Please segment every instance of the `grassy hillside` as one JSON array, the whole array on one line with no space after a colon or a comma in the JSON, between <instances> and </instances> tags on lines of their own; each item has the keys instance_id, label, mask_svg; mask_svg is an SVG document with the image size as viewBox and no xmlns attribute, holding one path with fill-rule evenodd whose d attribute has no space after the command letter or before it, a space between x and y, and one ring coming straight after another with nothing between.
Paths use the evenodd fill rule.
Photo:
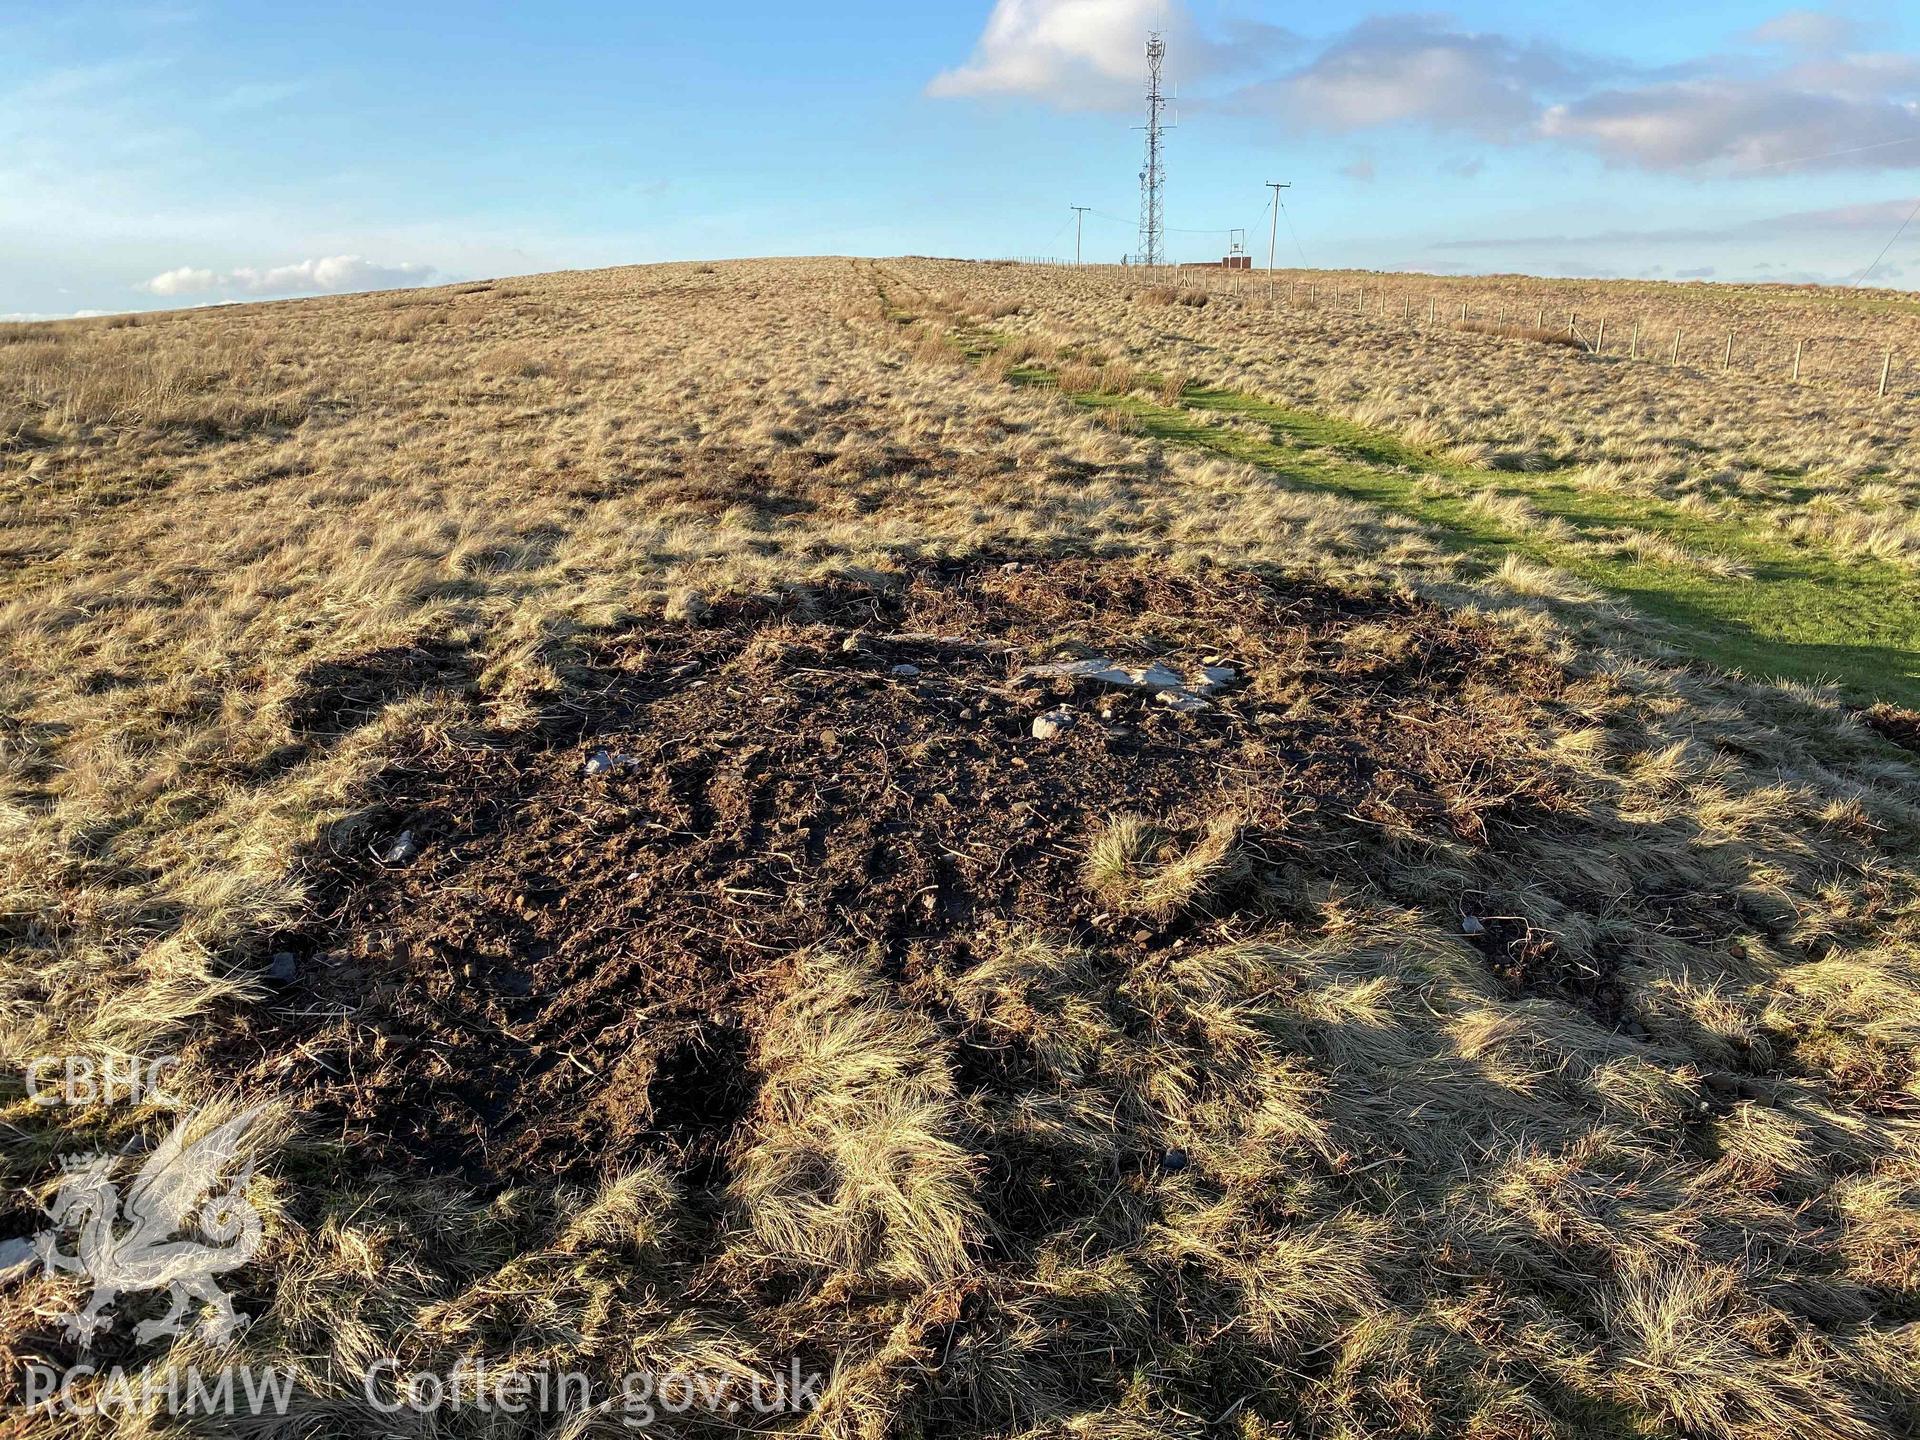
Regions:
<instances>
[{"instance_id":1,"label":"grassy hillside","mask_svg":"<svg viewBox=\"0 0 1920 1440\"><path fill-rule=\"evenodd\" d=\"M238 1116L261 1248L219 1281L249 1323L229 1348L138 1335L166 1296L134 1286L84 1335L85 1277L20 1265L0 1285L0 1374L36 1365L254 1363L293 1377L288 1412L190 1434L630 1435L621 1377L697 1376L707 1397L649 1423L717 1434L1199 1436L1885 1436L1920 1421L1920 1164L1910 1127L1920 1026L1920 729L1911 422L1866 385L1783 386L1323 303L1014 267L832 258L644 268L0 331L0 688L4 1241L40 1230L84 1152L127 1193L154 1145ZM591 1394L527 1408L384 1409L396 1377L461 1365L583 1377ZM24 1077L43 1056L181 1058L159 1093L94 1104L38 1104ZM1818 296L1620 290L1619 305L1736 307L1762 333ZM138 1416L35 1413L27 1434L148 1434ZM813 1376L802 1411L736 1407L755 1377ZM1073 673L1073 662L1177 677L1204 705Z\"/></svg>"}]
</instances>

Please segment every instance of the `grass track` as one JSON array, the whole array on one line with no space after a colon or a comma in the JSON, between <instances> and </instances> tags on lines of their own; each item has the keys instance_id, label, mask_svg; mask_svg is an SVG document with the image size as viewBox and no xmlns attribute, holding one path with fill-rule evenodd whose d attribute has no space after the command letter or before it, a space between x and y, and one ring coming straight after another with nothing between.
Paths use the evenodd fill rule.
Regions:
<instances>
[{"instance_id":1,"label":"grass track","mask_svg":"<svg viewBox=\"0 0 1920 1440\"><path fill-rule=\"evenodd\" d=\"M1836 682L1856 700L1920 704L1920 580L1897 566L1787 541L1723 515L1701 513L1645 497L1579 487L1563 475L1492 471L1449 461L1384 432L1332 417L1282 407L1243 391L1194 386L1173 406L1132 394L1066 392L1087 409L1127 411L1145 434L1254 465L1289 483L1370 503L1431 525L1454 547L1497 562L1509 554L1553 566L1632 602L1642 613L1667 623L1681 647L1722 668L1778 679ZM1564 521L1582 541L1606 542L1609 532L1628 530L1657 535L1697 552L1728 556L1750 567L1751 578L1718 576L1692 566L1588 549L1516 526L1472 504L1487 492L1522 499L1543 515ZM1055 371L1028 363L1008 372L1014 383L1056 385ZM997 348L1006 337L974 329L958 337L972 356ZM1266 428L1264 435L1208 422L1216 416L1251 420Z\"/></svg>"}]
</instances>

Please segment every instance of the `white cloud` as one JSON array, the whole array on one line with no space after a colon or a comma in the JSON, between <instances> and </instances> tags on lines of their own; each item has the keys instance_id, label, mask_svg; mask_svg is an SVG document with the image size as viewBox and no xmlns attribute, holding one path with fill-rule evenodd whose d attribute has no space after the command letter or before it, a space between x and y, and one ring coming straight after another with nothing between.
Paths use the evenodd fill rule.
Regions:
<instances>
[{"instance_id":1,"label":"white cloud","mask_svg":"<svg viewBox=\"0 0 1920 1440\"><path fill-rule=\"evenodd\" d=\"M1816 52L1843 49L1853 38L1856 28L1850 20L1829 13L1805 9L1785 11L1755 27L1745 37L1750 43Z\"/></svg>"},{"instance_id":2,"label":"white cloud","mask_svg":"<svg viewBox=\"0 0 1920 1440\"><path fill-rule=\"evenodd\" d=\"M140 287L158 296L176 297L208 295L265 297L307 294L330 294L415 286L427 283L435 272L432 266L410 262L393 265L378 265L353 254L312 259L263 269L244 266L227 272L184 266L157 275Z\"/></svg>"},{"instance_id":3,"label":"white cloud","mask_svg":"<svg viewBox=\"0 0 1920 1440\"><path fill-rule=\"evenodd\" d=\"M1601 91L1546 111L1539 126L1542 136L1590 148L1610 162L1653 170L1810 168L1909 167L1920 163L1920 110L1910 99L1807 88L1790 75L1752 80L1713 78Z\"/></svg>"},{"instance_id":4,"label":"white cloud","mask_svg":"<svg viewBox=\"0 0 1920 1440\"><path fill-rule=\"evenodd\" d=\"M1150 27L1171 30L1170 56L1190 80L1217 82L1234 69L1268 66L1265 74L1223 94L1216 83L1203 98L1246 114L1277 117L1294 131L1348 134L1412 126L1496 144L1548 143L1594 152L1609 163L1653 170L1739 173L1751 170L1920 168L1920 55L1854 50L1855 26L1809 8L1782 12L1740 38L1740 49L1654 70L1566 50L1546 40L1468 29L1444 14L1373 16L1324 42L1303 62L1277 73L1270 67L1274 52L1297 38L1269 28L1219 44L1197 33L1180 0L998 0L970 61L934 79L928 92L942 96L1024 95L1065 108L1136 105L1142 72L1141 39Z\"/></svg>"},{"instance_id":5,"label":"white cloud","mask_svg":"<svg viewBox=\"0 0 1920 1440\"><path fill-rule=\"evenodd\" d=\"M1185 27L1184 11L1174 0L997 0L969 62L934 77L927 92L937 97L1019 96L1044 100L1064 108L1096 108L1130 103L1140 92L1145 70L1144 45L1147 32Z\"/></svg>"},{"instance_id":6,"label":"white cloud","mask_svg":"<svg viewBox=\"0 0 1920 1440\"><path fill-rule=\"evenodd\" d=\"M96 318L121 312L112 312L94 309L84 309L68 312L16 312L0 313L0 323L29 323L69 319Z\"/></svg>"},{"instance_id":7,"label":"white cloud","mask_svg":"<svg viewBox=\"0 0 1920 1440\"><path fill-rule=\"evenodd\" d=\"M386 266L371 263L355 255L322 258L260 270L244 268L232 272L233 283L252 295L308 291L327 293L405 287L423 284L433 273L433 267L412 262Z\"/></svg>"},{"instance_id":8,"label":"white cloud","mask_svg":"<svg viewBox=\"0 0 1920 1440\"><path fill-rule=\"evenodd\" d=\"M1569 84L1580 63L1541 43L1460 30L1441 17L1397 16L1365 20L1329 45L1309 63L1274 81L1250 88L1241 95L1241 105L1276 110L1298 128L1344 132L1413 122L1494 140L1511 140L1527 132L1542 109L1539 93Z\"/></svg>"},{"instance_id":9,"label":"white cloud","mask_svg":"<svg viewBox=\"0 0 1920 1440\"><path fill-rule=\"evenodd\" d=\"M1517 234L1506 232L1491 236L1453 238L1432 243L1435 250L1480 250L1519 247L1530 249L1611 249L1667 245L1693 246L1728 241L1766 241L1789 235L1798 239L1840 240L1850 243L1858 236L1883 236L1912 212L1912 200L1904 198L1777 214L1698 225L1610 229L1577 233Z\"/></svg>"},{"instance_id":10,"label":"white cloud","mask_svg":"<svg viewBox=\"0 0 1920 1440\"><path fill-rule=\"evenodd\" d=\"M176 296L201 294L219 287L221 277L211 270L183 266L163 273L146 282L143 288L158 296Z\"/></svg>"}]
</instances>

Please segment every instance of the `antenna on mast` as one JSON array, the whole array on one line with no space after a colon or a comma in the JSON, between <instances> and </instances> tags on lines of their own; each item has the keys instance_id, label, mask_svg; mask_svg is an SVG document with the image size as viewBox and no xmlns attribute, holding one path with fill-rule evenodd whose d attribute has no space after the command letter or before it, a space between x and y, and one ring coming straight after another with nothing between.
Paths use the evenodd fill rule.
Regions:
<instances>
[{"instance_id":1,"label":"antenna on mast","mask_svg":"<svg viewBox=\"0 0 1920 1440\"><path fill-rule=\"evenodd\" d=\"M1139 264L1154 265L1164 264L1164 208L1163 114L1168 102L1162 91L1162 68L1166 47L1160 32L1150 32L1147 43L1148 81L1145 165L1140 173L1141 195L1139 230Z\"/></svg>"}]
</instances>

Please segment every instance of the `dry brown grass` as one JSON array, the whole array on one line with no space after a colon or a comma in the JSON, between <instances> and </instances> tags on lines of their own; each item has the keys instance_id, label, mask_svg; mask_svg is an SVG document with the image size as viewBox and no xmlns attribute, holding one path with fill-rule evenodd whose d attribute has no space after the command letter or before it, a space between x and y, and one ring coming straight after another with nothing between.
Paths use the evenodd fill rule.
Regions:
<instances>
[{"instance_id":1,"label":"dry brown grass","mask_svg":"<svg viewBox=\"0 0 1920 1440\"><path fill-rule=\"evenodd\" d=\"M1468 319L1459 323L1456 328L1465 333L1481 334L1585 351L1589 346L1572 332L1510 322Z\"/></svg>"},{"instance_id":2,"label":"dry brown grass","mask_svg":"<svg viewBox=\"0 0 1920 1440\"><path fill-rule=\"evenodd\" d=\"M1016 269L822 260L626 269L445 290L0 331L0 776L0 1041L6 1056L185 1052L179 1083L145 1106L64 1112L8 1098L7 1184L44 1201L65 1153L149 1142L181 1107L235 1094L214 1036L263 1001L260 958L306 908L313 855L366 848L389 767L460 749L510 760L579 700L583 645L669 614L697 623L719 596L897 570L903 556L1100 551L1198 572L1223 564L1435 598L1523 637L1575 678L1536 738L1566 800L1499 863L1499 923L1610 979L1603 1005L1508 985L1460 933L1485 851L1371 818L1364 885L1313 884L1238 828L1114 819L1086 858L1098 902L1153 922L1203 913L1232 933L1118 962L1087 934L981 934L970 970L902 977L853 952L768 957L790 977L750 1036L758 1097L725 1154L727 1208L712 1213L653 1151L591 1185L472 1188L446 1177L376 1171L330 1136L298 1133L253 1183L269 1245L244 1275L242 1357L300 1375L298 1412L262 1434L390 1434L346 1379L383 1354L407 1364L777 1372L792 1354L835 1367L818 1433L1159 1435L1872 1437L1915 1424L1920 1162L1909 1123L1920 1034L1920 775L1824 693L1761 688L1581 641L1529 596L1565 580L1523 567L1484 580L1414 525L1096 426L1057 395L965 369L936 313L995 313L1041 358L1062 338L1105 347L1084 388L1119 393L1142 373L1233 373L1294 402L1388 419L1464 449L1520 444L1673 493L1766 481L1783 458L1832 496L1874 470L1889 514L1911 502L1911 422L1841 400L1317 313L1269 316L1226 292L1143 319L1118 282ZM379 700L338 733L302 733L289 718L312 666L421 643L473 656L467 690ZM0 1345L10 1362L61 1351L45 1320L77 1291L64 1275L0 1291ZM618 1419L462 1413L435 1421L444 1435L615 1434ZM1420 659L1355 633L1346 663L1398 674ZM1252 681L1276 715L1318 703L1286 674ZM146 1421L39 1423L45 1434L147 1433Z\"/></svg>"},{"instance_id":3,"label":"dry brown grass","mask_svg":"<svg viewBox=\"0 0 1920 1440\"><path fill-rule=\"evenodd\" d=\"M1180 849L1175 838L1143 816L1117 815L1091 843L1083 871L1086 885L1101 901L1128 913L1164 918L1186 907L1204 904L1246 876L1248 867L1241 818L1231 812L1212 818L1202 834Z\"/></svg>"},{"instance_id":4,"label":"dry brown grass","mask_svg":"<svg viewBox=\"0 0 1920 1440\"><path fill-rule=\"evenodd\" d=\"M1459 461L1501 469L1569 471L1582 484L1759 519L1783 537L1912 566L1920 563L1920 441L1912 400L1920 383L1920 302L1894 292L1538 280L1526 277L1471 279L1287 271L1275 280L1276 308L1268 309L1265 274L1217 272L1147 289L1125 268L1032 269L922 262L915 283L972 289L976 306L1018 294L1024 309L998 326L1016 336L1123 352L1135 366L1164 375L1195 371L1283 404L1379 427ZM1889 399L1875 397L1887 350L1896 357ZM1789 383L1795 350L1805 342L1801 384ZM1204 309L1173 303L1182 294L1213 302ZM1732 369L1723 370L1728 332L1735 334Z\"/></svg>"}]
</instances>

